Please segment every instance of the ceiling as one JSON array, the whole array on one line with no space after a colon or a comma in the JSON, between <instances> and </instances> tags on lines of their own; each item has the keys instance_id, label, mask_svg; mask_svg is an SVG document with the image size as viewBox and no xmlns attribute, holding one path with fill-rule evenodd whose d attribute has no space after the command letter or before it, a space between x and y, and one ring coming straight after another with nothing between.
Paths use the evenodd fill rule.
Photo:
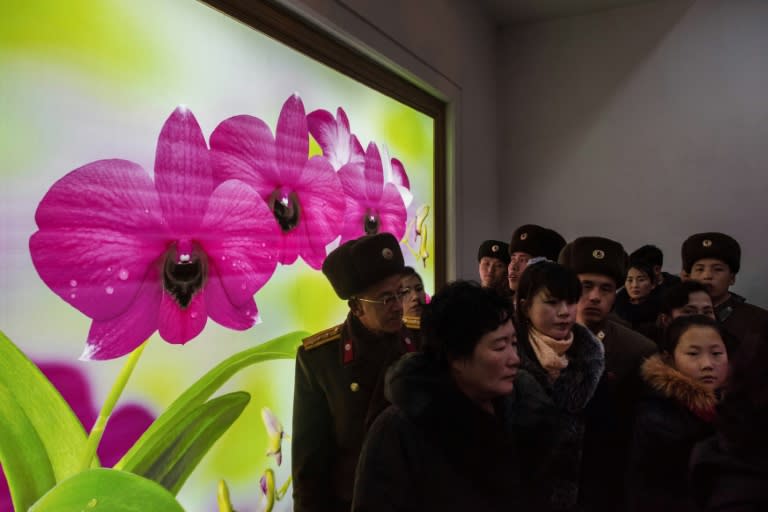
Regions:
<instances>
[{"instance_id":1,"label":"ceiling","mask_svg":"<svg viewBox=\"0 0 768 512\"><path fill-rule=\"evenodd\" d=\"M521 24L562 17L578 15L651 1L653 0L476 0L479 4L484 6L487 12L497 20L497 24L501 26Z\"/></svg>"}]
</instances>

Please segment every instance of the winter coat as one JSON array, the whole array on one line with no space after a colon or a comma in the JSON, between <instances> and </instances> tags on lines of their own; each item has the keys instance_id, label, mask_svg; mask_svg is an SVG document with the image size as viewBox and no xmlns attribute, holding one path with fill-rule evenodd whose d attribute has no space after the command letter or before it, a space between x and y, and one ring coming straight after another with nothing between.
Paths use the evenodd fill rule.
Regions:
<instances>
[{"instance_id":1,"label":"winter coat","mask_svg":"<svg viewBox=\"0 0 768 512\"><path fill-rule=\"evenodd\" d=\"M752 304L746 302L745 298L731 292L730 298L715 308L715 315L722 324L727 333L738 342L737 351L740 346L750 346L754 343L759 343L768 340L768 311ZM734 356L734 352L729 346L729 356Z\"/></svg>"},{"instance_id":2,"label":"winter coat","mask_svg":"<svg viewBox=\"0 0 768 512\"><path fill-rule=\"evenodd\" d=\"M649 389L648 396L638 404L627 481L627 498L629 511L679 512L694 511L688 480L688 468L690 456L695 444L714 434L713 422L717 400L714 392L697 381L683 374L665 362L661 355L654 355L643 364L642 375Z\"/></svg>"},{"instance_id":3,"label":"winter coat","mask_svg":"<svg viewBox=\"0 0 768 512\"><path fill-rule=\"evenodd\" d=\"M533 378L521 381L517 391L523 402L525 411L514 418L520 432L521 456L525 463L525 478L536 495L536 500L546 504L536 510L562 511L577 511L585 421L584 410L598 386L605 364L603 346L588 329L578 324L573 327L574 341L566 353L569 363L553 384L538 361L528 339L519 339L521 368Z\"/></svg>"},{"instance_id":4,"label":"winter coat","mask_svg":"<svg viewBox=\"0 0 768 512\"><path fill-rule=\"evenodd\" d=\"M642 385L640 368L645 359L656 352L656 345L650 340L630 329L609 320L595 333L602 342L605 350L605 370L593 397L586 408L586 422L579 500L582 509L592 512L620 512L625 501L624 484L636 404L641 394Z\"/></svg>"},{"instance_id":5,"label":"winter coat","mask_svg":"<svg viewBox=\"0 0 768 512\"><path fill-rule=\"evenodd\" d=\"M656 321L661 308L661 297L659 288L654 288L643 303L635 304L632 303L626 289L622 289L617 292L614 307L614 313L627 322L632 329L638 332L645 333Z\"/></svg>"},{"instance_id":6,"label":"winter coat","mask_svg":"<svg viewBox=\"0 0 768 512\"><path fill-rule=\"evenodd\" d=\"M694 499L700 511L705 512L765 512L768 508L768 459L764 449L762 453L736 454L722 436L708 438L695 446L691 459L691 469L690 476Z\"/></svg>"},{"instance_id":7,"label":"winter coat","mask_svg":"<svg viewBox=\"0 0 768 512\"><path fill-rule=\"evenodd\" d=\"M384 395L384 378L386 369L403 354L415 349L419 334L405 327L399 332L390 334L375 334L365 328L351 312L344 323L306 339L299 349L296 362L292 435L292 467L294 508L295 512L348 512L352 498L355 469L366 432L378 414L389 405Z\"/></svg>"},{"instance_id":8,"label":"winter coat","mask_svg":"<svg viewBox=\"0 0 768 512\"><path fill-rule=\"evenodd\" d=\"M440 368L430 356L421 353L404 356L387 374L386 396L393 404L379 416L369 431L359 461L354 490L353 512L472 511L530 510L521 493L519 459L514 437L510 432L511 396L499 399L495 405L496 416L484 411L457 388L447 370Z\"/></svg>"}]
</instances>

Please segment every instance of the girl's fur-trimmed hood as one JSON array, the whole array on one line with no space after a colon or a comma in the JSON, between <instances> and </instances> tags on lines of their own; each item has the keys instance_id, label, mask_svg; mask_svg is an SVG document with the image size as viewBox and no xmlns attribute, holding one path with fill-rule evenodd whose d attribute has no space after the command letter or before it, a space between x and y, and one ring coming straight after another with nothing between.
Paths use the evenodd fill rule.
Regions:
<instances>
[{"instance_id":1,"label":"girl's fur-trimmed hood","mask_svg":"<svg viewBox=\"0 0 768 512\"><path fill-rule=\"evenodd\" d=\"M657 393L666 398L672 399L683 405L694 414L710 422L714 417L717 398L714 392L702 384L682 373L667 363L661 354L655 354L646 360L642 365L641 372L644 381Z\"/></svg>"}]
</instances>

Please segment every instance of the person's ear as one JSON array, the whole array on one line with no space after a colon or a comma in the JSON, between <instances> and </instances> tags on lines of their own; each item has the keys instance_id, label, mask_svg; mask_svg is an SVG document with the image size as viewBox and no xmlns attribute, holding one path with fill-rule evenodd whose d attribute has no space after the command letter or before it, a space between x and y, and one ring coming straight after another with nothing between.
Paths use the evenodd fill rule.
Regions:
<instances>
[{"instance_id":1,"label":"person's ear","mask_svg":"<svg viewBox=\"0 0 768 512\"><path fill-rule=\"evenodd\" d=\"M350 311L359 319L364 313L361 302L355 299L349 299L348 304Z\"/></svg>"},{"instance_id":2,"label":"person's ear","mask_svg":"<svg viewBox=\"0 0 768 512\"><path fill-rule=\"evenodd\" d=\"M735 284L736 280L736 275L735 273L731 273L731 276L729 285L732 286Z\"/></svg>"}]
</instances>

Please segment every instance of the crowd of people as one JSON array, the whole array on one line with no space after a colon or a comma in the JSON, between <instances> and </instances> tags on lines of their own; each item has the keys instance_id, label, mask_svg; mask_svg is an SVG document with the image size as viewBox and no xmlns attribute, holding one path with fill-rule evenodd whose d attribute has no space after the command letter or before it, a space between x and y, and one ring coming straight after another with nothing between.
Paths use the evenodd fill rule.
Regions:
<instances>
[{"instance_id":1,"label":"crowd of people","mask_svg":"<svg viewBox=\"0 0 768 512\"><path fill-rule=\"evenodd\" d=\"M730 290L740 269L741 251L737 241L723 233L695 233L681 244L683 268L678 276L663 271L663 252L649 244L629 254L619 242L601 237L581 237L569 242L554 230L527 224L515 230L509 243L490 239L481 243L477 255L479 281L449 282L429 298L418 272L405 265L397 240L389 234L369 235L343 244L329 254L322 269L338 296L349 304L345 322L305 339L297 357L292 440L294 511L559 511L586 512L695 511L750 512L768 510L768 377L760 362L768 348L768 312Z\"/></svg>"}]
</instances>

